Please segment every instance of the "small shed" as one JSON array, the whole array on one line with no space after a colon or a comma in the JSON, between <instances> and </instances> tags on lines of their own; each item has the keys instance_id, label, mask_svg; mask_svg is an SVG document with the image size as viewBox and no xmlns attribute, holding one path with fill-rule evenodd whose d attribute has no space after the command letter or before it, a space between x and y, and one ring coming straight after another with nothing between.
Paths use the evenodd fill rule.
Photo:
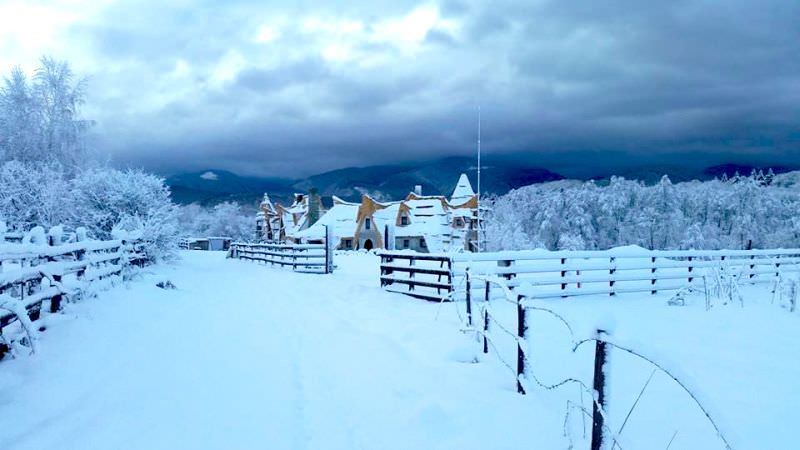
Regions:
<instances>
[{"instance_id":1,"label":"small shed","mask_svg":"<svg viewBox=\"0 0 800 450\"><path fill-rule=\"evenodd\" d=\"M214 251L225 251L229 250L233 238L227 237L207 237L208 245L207 250Z\"/></svg>"}]
</instances>

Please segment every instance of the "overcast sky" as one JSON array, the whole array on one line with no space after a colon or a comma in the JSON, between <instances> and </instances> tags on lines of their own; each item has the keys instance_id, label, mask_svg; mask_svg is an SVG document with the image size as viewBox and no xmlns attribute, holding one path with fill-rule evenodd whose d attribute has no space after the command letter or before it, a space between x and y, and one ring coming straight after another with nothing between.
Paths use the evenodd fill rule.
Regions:
<instances>
[{"instance_id":1,"label":"overcast sky","mask_svg":"<svg viewBox=\"0 0 800 450\"><path fill-rule=\"evenodd\" d=\"M702 1L470 1L418 2L371 0L320 2L137 0L0 0L0 68L5 74L15 63L31 70L42 53L70 61L77 73L91 77L85 116L95 119L94 145L119 165L138 165L164 172L220 168L248 174L297 176L340 167L474 153L478 106L482 106L484 150L490 154L511 154L555 168L620 165L632 161L698 164L726 160L800 164L800 0Z\"/></svg>"}]
</instances>

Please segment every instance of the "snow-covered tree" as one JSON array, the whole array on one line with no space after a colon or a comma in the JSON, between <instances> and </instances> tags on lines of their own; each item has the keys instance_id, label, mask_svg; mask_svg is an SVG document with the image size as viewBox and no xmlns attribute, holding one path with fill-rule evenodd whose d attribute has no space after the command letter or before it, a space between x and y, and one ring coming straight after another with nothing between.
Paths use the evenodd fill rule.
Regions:
<instances>
[{"instance_id":1,"label":"snow-covered tree","mask_svg":"<svg viewBox=\"0 0 800 450\"><path fill-rule=\"evenodd\" d=\"M685 249L797 247L800 243L800 221L795 217L800 209L800 184L793 181L800 178L797 174L771 175L755 172L747 177L738 175L728 179L673 184L667 176L651 187L639 182L614 177L604 186L591 182L561 181L524 187L492 200L485 224L488 248L492 250L544 247L550 249L603 249L623 245L635 245L656 249Z\"/></svg>"},{"instance_id":2,"label":"snow-covered tree","mask_svg":"<svg viewBox=\"0 0 800 450\"><path fill-rule=\"evenodd\" d=\"M0 161L17 161L25 163L58 163L68 172L73 173L87 162L88 156L84 135L93 122L81 118L80 108L85 101L85 79L76 79L68 63L44 56L31 79L19 68L13 68L0 90Z\"/></svg>"},{"instance_id":3,"label":"snow-covered tree","mask_svg":"<svg viewBox=\"0 0 800 450\"><path fill-rule=\"evenodd\" d=\"M243 207L235 202L223 202L207 209L197 204L192 204L180 207L180 215L181 233L186 237L230 237L237 241L249 241L254 238L255 228L255 210Z\"/></svg>"}]
</instances>

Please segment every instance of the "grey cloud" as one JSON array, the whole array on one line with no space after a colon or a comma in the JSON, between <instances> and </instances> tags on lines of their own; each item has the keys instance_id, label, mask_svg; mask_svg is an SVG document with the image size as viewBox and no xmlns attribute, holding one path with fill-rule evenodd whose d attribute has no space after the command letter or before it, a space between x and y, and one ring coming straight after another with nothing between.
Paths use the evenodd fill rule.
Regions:
<instances>
[{"instance_id":1,"label":"grey cloud","mask_svg":"<svg viewBox=\"0 0 800 450\"><path fill-rule=\"evenodd\" d=\"M329 21L352 19L375 32L381 20L406 14L419 4L412 2L343 2L321 6L243 1L219 2L207 0L192 6L151 7L154 3L125 1L112 6L94 23L78 25L67 35L96 61L89 108L99 121L97 145L112 152L120 164L140 164L169 171L216 166L248 173L293 175L340 167L473 152L477 104L484 110L484 147L488 152L512 154L558 167L586 164L584 155L607 155L606 164L622 164L625 160L686 161L687 152L699 153L698 163L744 157L800 164L800 26L800 4L793 0L737 1L710 4L692 0L669 2L519 2L445 1L439 5L440 15L459 24L457 31L434 26L412 55L382 41L360 41L349 44L358 59L339 63L324 60L320 50L340 38L306 31L298 21L310 14ZM243 56L243 65L228 82L212 83L213 69L230 50ZM273 19L286 24L271 43L252 42L257 27ZM167 77L180 59L187 63L192 77L174 82Z\"/></svg>"}]
</instances>

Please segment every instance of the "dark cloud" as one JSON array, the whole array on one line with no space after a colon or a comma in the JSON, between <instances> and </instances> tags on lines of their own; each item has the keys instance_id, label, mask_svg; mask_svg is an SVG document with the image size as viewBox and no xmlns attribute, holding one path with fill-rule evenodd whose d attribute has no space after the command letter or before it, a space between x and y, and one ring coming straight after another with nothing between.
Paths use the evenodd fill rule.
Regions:
<instances>
[{"instance_id":1,"label":"dark cloud","mask_svg":"<svg viewBox=\"0 0 800 450\"><path fill-rule=\"evenodd\" d=\"M800 165L800 4L795 0L705 2L693 0L642 3L637 1L583 2L540 1L486 2L448 0L437 5L408 2L342 2L324 5L236 0L232 2L115 2L60 33L72 53L64 54L92 76L91 97L86 109L100 124L95 131L97 147L111 152L115 161L168 171L218 167L254 174L295 176L338 167L470 153L474 150L476 108L482 105L484 150L575 171L581 167L622 166L633 161L687 164L703 164L744 158Z\"/></svg>"}]
</instances>

